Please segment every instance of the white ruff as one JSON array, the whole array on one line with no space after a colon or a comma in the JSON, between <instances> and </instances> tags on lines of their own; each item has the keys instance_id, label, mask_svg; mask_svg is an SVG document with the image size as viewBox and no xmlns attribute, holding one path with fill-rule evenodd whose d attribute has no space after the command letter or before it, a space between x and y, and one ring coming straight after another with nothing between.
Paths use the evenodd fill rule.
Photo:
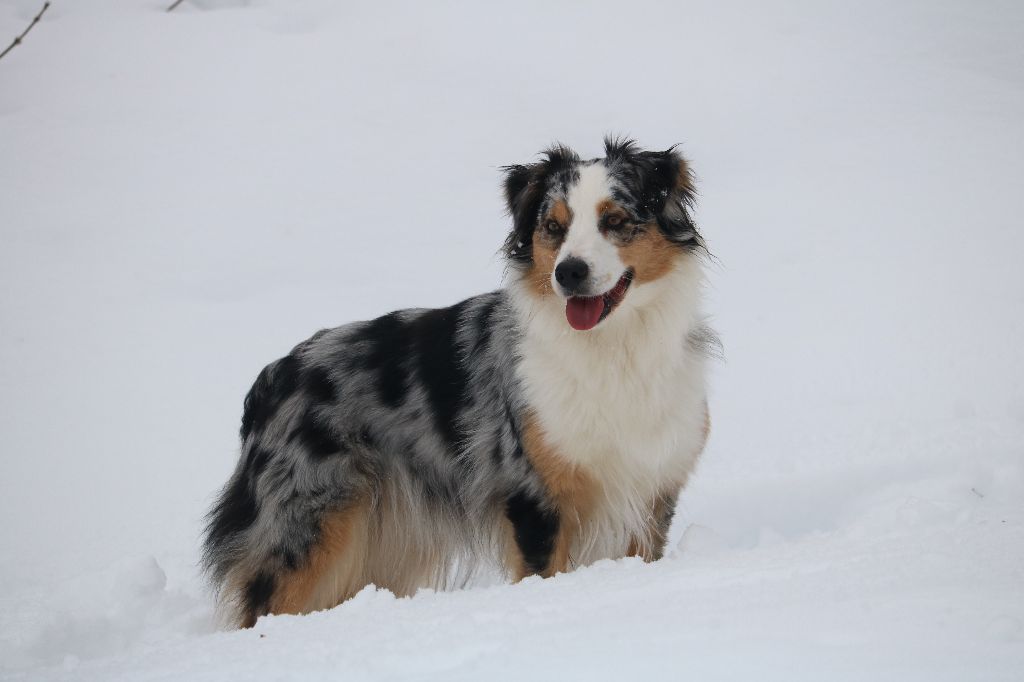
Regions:
<instances>
[{"instance_id":1,"label":"white ruff","mask_svg":"<svg viewBox=\"0 0 1024 682\"><path fill-rule=\"evenodd\" d=\"M703 274L695 256L682 255L673 271L654 282L633 285L620 305L591 331L575 331L569 326L564 313L565 300L555 295L539 298L521 282L510 282L510 290L523 324L523 346L517 371L529 406L534 410L550 446L598 480L604 494L597 512L586 525L579 544L571 549L574 561L580 564L624 555L631 536L646 538L652 521L650 505L657 495L678 489L692 472L704 441L705 359L687 344L687 334L700 324L699 300Z\"/></svg>"}]
</instances>

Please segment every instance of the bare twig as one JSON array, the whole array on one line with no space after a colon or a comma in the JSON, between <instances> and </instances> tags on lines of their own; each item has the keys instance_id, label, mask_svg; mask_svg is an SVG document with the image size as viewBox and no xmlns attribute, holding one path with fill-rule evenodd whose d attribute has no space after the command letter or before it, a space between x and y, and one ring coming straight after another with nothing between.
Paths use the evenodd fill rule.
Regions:
<instances>
[{"instance_id":1,"label":"bare twig","mask_svg":"<svg viewBox=\"0 0 1024 682\"><path fill-rule=\"evenodd\" d=\"M41 9L28 26L21 34L17 36L9 46L0 53L0 59L7 55L13 48L20 44L24 38L34 26L38 23L45 12L50 7L50 1L46 1Z\"/></svg>"},{"instance_id":2,"label":"bare twig","mask_svg":"<svg viewBox=\"0 0 1024 682\"><path fill-rule=\"evenodd\" d=\"M167 7L166 11L169 12L173 11L176 8L185 0L175 0L171 5Z\"/></svg>"}]
</instances>

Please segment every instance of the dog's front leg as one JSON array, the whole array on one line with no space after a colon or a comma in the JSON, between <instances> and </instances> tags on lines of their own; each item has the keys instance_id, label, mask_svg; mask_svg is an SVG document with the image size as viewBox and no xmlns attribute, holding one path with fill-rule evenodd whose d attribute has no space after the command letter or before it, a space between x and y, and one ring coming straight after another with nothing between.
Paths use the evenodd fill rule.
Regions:
<instances>
[{"instance_id":1,"label":"dog's front leg","mask_svg":"<svg viewBox=\"0 0 1024 682\"><path fill-rule=\"evenodd\" d=\"M549 577L557 573L567 571L569 567L568 549L569 543L568 529L557 510L528 493L519 492L512 495L506 503L506 516L511 525L514 547L510 553L509 573L518 581L529 575L539 575Z\"/></svg>"},{"instance_id":2,"label":"dog's front leg","mask_svg":"<svg viewBox=\"0 0 1024 682\"><path fill-rule=\"evenodd\" d=\"M649 562L658 560L663 557L669 531L674 514L679 489L659 495L652 503L648 527L645 532L646 537L632 537L626 556L638 556Z\"/></svg>"}]
</instances>

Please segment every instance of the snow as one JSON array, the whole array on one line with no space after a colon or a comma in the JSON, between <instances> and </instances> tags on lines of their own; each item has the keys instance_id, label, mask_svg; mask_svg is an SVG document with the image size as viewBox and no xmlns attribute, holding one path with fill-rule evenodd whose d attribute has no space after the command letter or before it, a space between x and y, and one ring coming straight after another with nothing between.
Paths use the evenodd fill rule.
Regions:
<instances>
[{"instance_id":1,"label":"snow","mask_svg":"<svg viewBox=\"0 0 1024 682\"><path fill-rule=\"evenodd\" d=\"M636 678L649 673L698 679L1018 680L1024 667L1024 280L1019 260L1024 250L1024 7L1014 2L597 3L349 5L321 0L188 0L170 15L157 0L55 2L25 41L0 62L0 266L0 678L16 680ZM563 576L399 599L371 588L335 610L304 617L266 617L252 631L219 632L196 564L202 515L233 466L241 399L259 368L319 328L410 306L444 305L498 285L503 267L496 254L506 229L498 188L498 166L526 160L555 138L595 156L606 132L629 133L650 148L679 143L698 173L701 198L697 217L712 251L707 303L727 356L713 371L712 440L678 510L669 557L660 563L606 562ZM0 41L16 36L40 8L37 0L0 0Z\"/></svg>"}]
</instances>

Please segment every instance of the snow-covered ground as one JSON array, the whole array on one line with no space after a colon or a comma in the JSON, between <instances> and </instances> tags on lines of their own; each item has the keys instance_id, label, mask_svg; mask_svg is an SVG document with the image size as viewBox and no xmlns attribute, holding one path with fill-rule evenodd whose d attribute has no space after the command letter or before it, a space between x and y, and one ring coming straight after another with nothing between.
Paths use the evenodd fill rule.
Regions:
<instances>
[{"instance_id":1,"label":"snow-covered ground","mask_svg":"<svg viewBox=\"0 0 1024 682\"><path fill-rule=\"evenodd\" d=\"M1020 2L847 2L361 3L326 0L190 0L168 15L165 0L55 0L41 22L0 64L0 677L11 679L633 679L652 672L671 679L1019 680L1024 678L1024 7ZM700 179L699 221L716 258L709 268L708 307L727 350L713 377L713 434L698 474L682 497L667 560L606 562L560 577L400 599L370 590L329 613L263 619L252 631L218 632L196 564L202 515L232 468L241 399L260 367L318 328L410 306L443 305L498 285L503 267L495 254L506 227L498 190L498 166L527 159L556 138L596 156L605 132L629 133L650 148L681 142ZM39 10L40 0L0 0L0 48Z\"/></svg>"}]
</instances>

